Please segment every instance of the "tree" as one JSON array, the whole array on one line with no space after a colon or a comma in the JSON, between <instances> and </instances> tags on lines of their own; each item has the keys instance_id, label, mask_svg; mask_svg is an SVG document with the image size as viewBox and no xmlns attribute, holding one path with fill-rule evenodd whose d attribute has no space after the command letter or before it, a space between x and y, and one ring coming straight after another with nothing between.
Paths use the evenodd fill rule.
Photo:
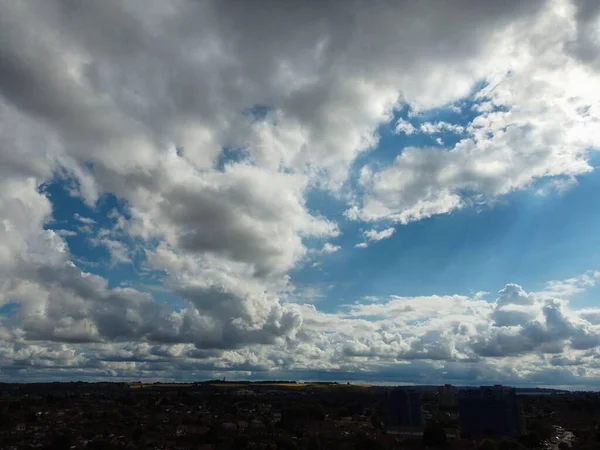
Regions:
<instances>
[{"instance_id":1,"label":"tree","mask_svg":"<svg viewBox=\"0 0 600 450\"><path fill-rule=\"evenodd\" d=\"M63 435L58 435L52 438L45 448L47 450L70 450L71 444L71 438L65 434L61 434Z\"/></svg>"},{"instance_id":2,"label":"tree","mask_svg":"<svg viewBox=\"0 0 600 450\"><path fill-rule=\"evenodd\" d=\"M306 409L306 412L309 419L316 421L323 421L325 418L325 413L323 409L320 405L316 405L312 404L314 405L308 405Z\"/></svg>"},{"instance_id":3,"label":"tree","mask_svg":"<svg viewBox=\"0 0 600 450\"><path fill-rule=\"evenodd\" d=\"M105 439L94 439L93 441L88 444L86 448L92 450L109 450L113 448L112 444L107 440Z\"/></svg>"},{"instance_id":4,"label":"tree","mask_svg":"<svg viewBox=\"0 0 600 450\"><path fill-rule=\"evenodd\" d=\"M437 447L445 447L447 444L447 437L445 432L441 423L437 421L430 421L426 426L423 433L423 441L424 445L428 446Z\"/></svg>"},{"instance_id":5,"label":"tree","mask_svg":"<svg viewBox=\"0 0 600 450\"><path fill-rule=\"evenodd\" d=\"M382 427L382 421L380 413L377 411L373 411L370 418L372 426L377 429L381 429Z\"/></svg>"},{"instance_id":6,"label":"tree","mask_svg":"<svg viewBox=\"0 0 600 450\"><path fill-rule=\"evenodd\" d=\"M355 450L383 450L383 445L379 442L373 439L369 438L366 434L362 433L357 433L355 440Z\"/></svg>"},{"instance_id":7,"label":"tree","mask_svg":"<svg viewBox=\"0 0 600 450\"><path fill-rule=\"evenodd\" d=\"M296 445L291 439L282 437L278 439L277 444L277 449L280 450L297 450L297 446Z\"/></svg>"},{"instance_id":8,"label":"tree","mask_svg":"<svg viewBox=\"0 0 600 450\"><path fill-rule=\"evenodd\" d=\"M543 440L540 435L537 431L533 430L519 438L519 441L526 447L532 449L538 448Z\"/></svg>"},{"instance_id":9,"label":"tree","mask_svg":"<svg viewBox=\"0 0 600 450\"><path fill-rule=\"evenodd\" d=\"M240 450L246 449L249 443L249 440L247 436L243 435L237 435L234 439L232 446L233 449Z\"/></svg>"},{"instance_id":10,"label":"tree","mask_svg":"<svg viewBox=\"0 0 600 450\"><path fill-rule=\"evenodd\" d=\"M320 450L323 448L320 441L317 436L313 435L314 436L311 436L308 442L307 447L308 450Z\"/></svg>"},{"instance_id":11,"label":"tree","mask_svg":"<svg viewBox=\"0 0 600 450\"><path fill-rule=\"evenodd\" d=\"M488 439L484 440L480 447L480 450L496 450L497 448L496 442L492 440L491 440Z\"/></svg>"},{"instance_id":12,"label":"tree","mask_svg":"<svg viewBox=\"0 0 600 450\"><path fill-rule=\"evenodd\" d=\"M286 431L291 432L294 430L296 422L296 409L290 407L282 410L281 413L280 427Z\"/></svg>"},{"instance_id":13,"label":"tree","mask_svg":"<svg viewBox=\"0 0 600 450\"><path fill-rule=\"evenodd\" d=\"M547 420L539 418L532 420L528 422L527 427L529 434L538 439L538 442L541 442L542 440L546 440L552 437L554 433L554 430L551 423Z\"/></svg>"},{"instance_id":14,"label":"tree","mask_svg":"<svg viewBox=\"0 0 600 450\"><path fill-rule=\"evenodd\" d=\"M599 448L598 444L596 443L584 443L577 447L578 449L579 450L598 450Z\"/></svg>"},{"instance_id":15,"label":"tree","mask_svg":"<svg viewBox=\"0 0 600 450\"><path fill-rule=\"evenodd\" d=\"M512 439L503 439L498 445L497 449L500 450L525 450L525 447L519 441Z\"/></svg>"},{"instance_id":16,"label":"tree","mask_svg":"<svg viewBox=\"0 0 600 450\"><path fill-rule=\"evenodd\" d=\"M6 413L2 412L0 412L0 429L5 428L9 428L13 425L13 421L10 415Z\"/></svg>"},{"instance_id":17,"label":"tree","mask_svg":"<svg viewBox=\"0 0 600 450\"><path fill-rule=\"evenodd\" d=\"M215 423L209 427L209 431L208 432L204 437L206 443L213 444L219 443L223 434L223 431L221 423L217 422Z\"/></svg>"},{"instance_id":18,"label":"tree","mask_svg":"<svg viewBox=\"0 0 600 450\"><path fill-rule=\"evenodd\" d=\"M143 431L141 427L140 428L139 426L135 428L132 433L132 440L136 442L140 440L143 435Z\"/></svg>"}]
</instances>

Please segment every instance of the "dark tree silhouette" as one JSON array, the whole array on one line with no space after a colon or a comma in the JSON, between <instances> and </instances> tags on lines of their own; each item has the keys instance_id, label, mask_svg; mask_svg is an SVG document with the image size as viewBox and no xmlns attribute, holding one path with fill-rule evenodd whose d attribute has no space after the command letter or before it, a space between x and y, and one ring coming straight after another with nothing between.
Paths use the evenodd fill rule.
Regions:
<instances>
[{"instance_id":1,"label":"dark tree silhouette","mask_svg":"<svg viewBox=\"0 0 600 450\"><path fill-rule=\"evenodd\" d=\"M424 445L438 448L442 448L447 446L447 437L445 432L441 423L437 421L430 421L426 426L423 433L423 441Z\"/></svg>"}]
</instances>

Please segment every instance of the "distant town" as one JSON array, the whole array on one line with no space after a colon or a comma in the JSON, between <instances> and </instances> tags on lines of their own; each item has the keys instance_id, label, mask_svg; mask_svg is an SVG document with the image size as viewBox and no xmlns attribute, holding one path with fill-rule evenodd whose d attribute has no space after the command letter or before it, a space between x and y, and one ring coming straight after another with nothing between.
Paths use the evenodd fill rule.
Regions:
<instances>
[{"instance_id":1,"label":"distant town","mask_svg":"<svg viewBox=\"0 0 600 450\"><path fill-rule=\"evenodd\" d=\"M322 382L303 383L289 382L227 382L215 380L195 383L86 383L0 384L0 449L266 449L357 449L462 449L507 450L513 449L582 450L600 449L600 394L593 392L575 392L541 389L519 389L498 385L474 387L434 386L390 387Z\"/></svg>"}]
</instances>

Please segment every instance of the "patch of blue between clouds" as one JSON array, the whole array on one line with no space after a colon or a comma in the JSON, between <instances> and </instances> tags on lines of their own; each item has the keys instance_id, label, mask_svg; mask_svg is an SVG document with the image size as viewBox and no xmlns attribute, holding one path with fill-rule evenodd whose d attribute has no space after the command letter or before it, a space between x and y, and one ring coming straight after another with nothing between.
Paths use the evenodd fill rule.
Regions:
<instances>
[{"instance_id":1,"label":"patch of blue between clouds","mask_svg":"<svg viewBox=\"0 0 600 450\"><path fill-rule=\"evenodd\" d=\"M113 230L117 222L114 212L129 220L128 208L124 201L109 193L102 194L94 206L90 207L76 194L77 188L77 182L70 178L56 177L39 188L46 194L52 204L52 220L47 223L45 228L63 234L74 262L83 270L106 278L110 288L120 286L143 285L151 287L160 285L161 279L161 272L144 269L145 254L138 243L124 233L118 236L110 235L110 239L118 241L125 245L129 250L131 262L113 264L108 249L102 245L93 245L91 239L95 238L102 229Z\"/></svg>"},{"instance_id":2,"label":"patch of blue between clouds","mask_svg":"<svg viewBox=\"0 0 600 450\"><path fill-rule=\"evenodd\" d=\"M409 105L404 104L394 110L392 120L378 127L376 134L379 138L377 146L363 153L356 158L353 164L349 181L351 189L361 188L356 183L362 167L367 166L378 168L390 165L402 152L406 147L442 147L450 149L465 136L442 130L434 134L418 133L419 126L427 122L444 122L465 127L481 114L474 108L489 99L480 96L480 92L489 85L485 80L476 83L470 94L464 98L452 103L436 108L416 112ZM396 132L396 124L401 119L411 123L417 131L410 135ZM492 111L504 110L504 107L495 107ZM440 137L444 143L440 145L436 140Z\"/></svg>"},{"instance_id":3,"label":"patch of blue between clouds","mask_svg":"<svg viewBox=\"0 0 600 450\"><path fill-rule=\"evenodd\" d=\"M338 222L342 235L329 241L342 247L342 251L318 257L316 268L309 263L292 272L292 282L302 286L330 286L318 302L318 309L327 312L337 311L341 305L360 301L365 296L375 296L384 299L390 295L414 296L440 294L473 294L479 291L489 292L488 300L494 300L497 291L510 282L521 284L528 291L540 290L547 281L568 278L600 268L600 208L600 175L596 171L579 177L576 185L563 192L551 189L543 196L537 190L548 186L548 179L540 180L526 190L506 195L490 206L471 207L405 225L394 225L396 232L391 238L370 244L366 249L354 247L360 242L364 231L373 228L381 230L391 225L383 223L371 224L348 221L343 215L346 204L322 192L310 192L307 198L308 209ZM367 164L374 167L388 165L408 146L420 147L436 145L435 138L440 136L448 148L452 148L462 137L451 133L428 135L416 133L409 136L395 133L395 124L400 119L408 120L417 130L422 122L444 122L465 126L480 114L474 107L487 99L477 99L478 91L486 86L482 83L467 98L446 107L413 114L407 105L395 111L393 120L379 128L380 141L377 147L359 156L353 166L348 188L355 191L360 188L357 181L360 168ZM596 306L600 288L595 287L575 296L570 304L577 308ZM598 166L599 159L590 161L593 166Z\"/></svg>"},{"instance_id":4,"label":"patch of blue between clouds","mask_svg":"<svg viewBox=\"0 0 600 450\"><path fill-rule=\"evenodd\" d=\"M480 291L496 292L509 282L521 284L527 290L540 289L548 280L565 278L578 275L591 268L600 267L600 238L595 231L600 225L600 202L595 195L593 201L589 196L600 187L600 178L596 173L581 178L579 187L563 194L555 193L542 197L530 192L520 192L506 197L505 202L479 212L471 208L400 227L391 239L369 247L361 257L370 264L357 264L355 271L344 276L356 281L355 290L364 289L364 295L410 295L468 293ZM585 306L585 299L581 299L578 306Z\"/></svg>"},{"instance_id":5,"label":"patch of blue between clouds","mask_svg":"<svg viewBox=\"0 0 600 450\"><path fill-rule=\"evenodd\" d=\"M225 171L226 166L230 164L234 164L248 159L248 151L242 148L226 147L221 152L218 156L215 166L216 169L222 172Z\"/></svg>"},{"instance_id":6,"label":"patch of blue between clouds","mask_svg":"<svg viewBox=\"0 0 600 450\"><path fill-rule=\"evenodd\" d=\"M308 267L294 273L293 280L308 284L313 280L333 286L318 308L326 311L335 311L342 304L352 303L366 296L386 297L390 295L414 296L440 294L472 294L478 291L490 292L489 300L493 300L496 292L509 282L520 284L528 291L540 290L548 280L574 277L590 269L600 269L600 209L600 176L595 172L580 177L578 185L563 193L554 191L544 196L537 195L533 190L519 192L506 196L500 203L480 210L469 208L405 225L398 225L396 233L389 239L372 244L366 249L355 249L356 237L347 231L335 243L342 246L345 250L323 258L318 270ZM577 295L572 302L573 307L597 306L598 288L596 288Z\"/></svg>"},{"instance_id":7,"label":"patch of blue between clouds","mask_svg":"<svg viewBox=\"0 0 600 450\"><path fill-rule=\"evenodd\" d=\"M249 116L256 121L264 120L269 113L273 111L273 108L267 105L260 104L256 104L243 111L243 114Z\"/></svg>"},{"instance_id":8,"label":"patch of blue between clouds","mask_svg":"<svg viewBox=\"0 0 600 450\"><path fill-rule=\"evenodd\" d=\"M215 169L221 171L225 171L227 165L242 162L248 160L249 154L246 148L228 146L230 147L224 147L218 157L215 163ZM269 113L273 111L272 107L266 105L256 104L242 111L242 115L250 117L253 122L265 120ZM178 150L178 155L182 156L185 150L183 148Z\"/></svg>"},{"instance_id":9,"label":"patch of blue between clouds","mask_svg":"<svg viewBox=\"0 0 600 450\"><path fill-rule=\"evenodd\" d=\"M563 193L552 191L543 197L535 193L536 187L506 196L491 207L469 208L406 225L395 225L396 233L389 239L370 244L367 249L355 248L364 231L373 228L372 224L349 221L343 216L347 203L317 189L307 193L307 206L312 213L324 216L339 223L341 235L329 241L343 250L314 259L321 265L314 267L309 263L291 272L292 280L298 286L328 286L317 306L324 311L337 311L341 305L360 301L363 296L385 297L392 295L471 294L478 291L490 291L489 300L508 282L520 283L527 290L541 289L546 281L574 276L600 267L600 235L594 231L600 228L600 176L595 172L579 178L578 185ZM113 209L127 217L127 206L112 194L104 194L92 209L71 192L77 187L73 179L56 178L42 187L52 202L54 221L46 226L50 229L76 232L65 238L78 265L87 271L105 277L111 287L126 285L151 291L156 299L171 304L174 309L180 309L181 300L160 288L161 275L143 271L143 252L133 252L131 264L110 265L110 255L104 246L90 246L89 239L101 228L112 228L115 220L108 215ZM408 146L436 146L435 138L440 136L449 149L462 137L451 133L406 135L394 133L395 123L402 118L417 128L424 122L444 122L465 126L479 114L473 107L481 101L475 98L484 84L480 84L469 97L445 107L414 114L407 105L395 110L393 120L379 128L380 141L377 147L359 156L353 166L350 179L354 190L360 168L366 164L380 166L388 165ZM224 149L218 165L222 171L227 164L245 159L244 150ZM572 304L577 307L592 306L600 288L581 293ZM264 120L271 109L263 105L257 105L245 111L256 120ZM77 215L93 219L92 233L81 232L82 223L74 219ZM309 248L319 249L323 240L306 241ZM379 231L390 224L380 223L373 226ZM12 312L6 305L0 314L5 316ZM132 247L136 244L126 239L124 243Z\"/></svg>"},{"instance_id":10,"label":"patch of blue between clouds","mask_svg":"<svg viewBox=\"0 0 600 450\"><path fill-rule=\"evenodd\" d=\"M19 304L13 302L9 302L2 305L0 305L0 324L5 323L7 326L21 325L16 323L18 313L20 308Z\"/></svg>"}]
</instances>

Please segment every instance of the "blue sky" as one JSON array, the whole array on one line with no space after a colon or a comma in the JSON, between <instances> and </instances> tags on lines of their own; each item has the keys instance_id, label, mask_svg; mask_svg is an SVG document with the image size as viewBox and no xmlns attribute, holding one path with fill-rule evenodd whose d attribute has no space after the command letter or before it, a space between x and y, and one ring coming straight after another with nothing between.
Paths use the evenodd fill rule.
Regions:
<instances>
[{"instance_id":1,"label":"blue sky","mask_svg":"<svg viewBox=\"0 0 600 450\"><path fill-rule=\"evenodd\" d=\"M579 178L577 185L565 192L552 192L543 196L530 191L516 193L508 196L495 205L463 210L423 221L397 227L397 232L390 239L377 243L366 249L353 248L362 227L352 223L342 229L344 234L333 242L347 249L324 258L318 268L304 267L294 276L298 282L309 284L316 281L336 286L329 293L327 305L341 297L345 303L357 301L364 295L428 295L438 293L468 293L487 290L493 294L509 280L534 289L541 288L547 281L575 276L600 264L600 237L595 231L600 225L600 200L596 195L600 186L600 178L596 172ZM593 289L578 296L575 303L581 307L596 305L598 291Z\"/></svg>"},{"instance_id":2,"label":"blue sky","mask_svg":"<svg viewBox=\"0 0 600 450\"><path fill-rule=\"evenodd\" d=\"M481 291L490 292L490 301L507 280L538 290L549 280L569 278L600 266L600 235L594 231L600 228L600 199L594 194L600 190L600 176L593 172L578 178L576 185L564 191L551 190L541 195L535 187L503 196L493 204L476 206L404 225L394 225L397 231L392 237L364 249L354 247L363 240L362 233L368 225L347 220L343 214L347 203L332 195L318 191L308 195L308 208L339 223L341 235L331 241L343 250L319 258L317 268L308 261L292 272L292 280L297 286L318 289L322 294L318 306L325 311L334 311L342 305L359 301L365 296L386 297L390 295L412 296L457 293L467 295ZM45 226L49 229L74 231L75 235L65 237L71 253L86 270L106 278L111 286L152 283L148 273L144 271L144 253L136 251L131 263L115 263L106 247L92 245L90 240L100 228L110 229L116 224L110 213L128 214L125 203L110 193L104 194L92 208L71 191L76 179L57 177L42 187L53 205L52 220ZM473 103L465 100L458 102L467 111L463 113L444 108L424 112L416 118L410 118L407 106L396 112L392 121L378 128L381 138L377 147L369 151L354 164L358 167L368 164L387 164L401 153L404 147L437 145L434 140L439 136L450 145L459 141L456 134L446 132L433 135L423 134L412 136L394 133L393 126L400 118L407 120L417 128L424 122L445 122L466 126L475 116L472 111ZM579 307L594 307L598 291L592 289L579 295L573 303ZM219 165L235 162L240 154L225 150ZM77 216L94 220L89 233L81 230L83 224ZM125 238L122 242L135 250L135 241ZM167 294L166 299L177 305L178 300Z\"/></svg>"},{"instance_id":3,"label":"blue sky","mask_svg":"<svg viewBox=\"0 0 600 450\"><path fill-rule=\"evenodd\" d=\"M9 63L0 65L0 380L142 379L151 380L226 378L348 379L400 383L501 383L579 388L599 385L600 375L600 286L600 174L600 105L598 43L589 38L600 7L581 13L578 1L562 0L504 4L450 5L399 2L371 7L334 0L327 12L308 4L293 11L265 1L232 8L224 1L200 7L187 1L172 7L132 3L130 7L94 2L72 11L51 0L39 6L0 7L0 17L9 17L0 30ZM356 20L355 33L345 25L348 12Z\"/></svg>"},{"instance_id":4,"label":"blue sky","mask_svg":"<svg viewBox=\"0 0 600 450\"><path fill-rule=\"evenodd\" d=\"M403 295L408 296L459 293L467 295L480 291L495 293L508 280L535 289L541 288L549 280L570 278L600 265L600 237L595 231L600 225L600 199L596 194L600 188L600 176L595 172L578 177L577 184L564 191L552 189L539 193L544 180L526 190L507 194L492 204L475 206L407 225L396 225L396 233L390 238L365 249L353 247L360 240L366 224L344 221L345 202L323 195L309 196L309 206L328 217L333 216L342 221L341 236L332 241L344 249L322 259L317 267L307 264L294 273L294 280L302 285L319 284L332 287L323 290L324 300L319 306L334 309L341 304L359 302L362 296L376 296ZM405 147L437 145L434 140L440 136L446 144L452 145L458 141L458 135L446 132L433 135L404 136L393 132L393 124L402 118L418 128L422 123L443 121L465 127L476 116L471 109L475 104L467 99L457 102L463 108L459 112L444 108L422 112L415 120L408 117L409 108L403 108L394 115L394 120L378 129L382 137L377 147L358 159L357 164L385 164L400 154ZM596 306L598 291L592 289L577 297L575 304L580 307ZM596 165L600 160L592 158L589 164Z\"/></svg>"},{"instance_id":5,"label":"blue sky","mask_svg":"<svg viewBox=\"0 0 600 450\"><path fill-rule=\"evenodd\" d=\"M347 203L332 195L318 191L308 195L307 208L339 222L341 235L331 241L343 250L319 258L317 268L308 261L292 272L292 280L296 286L317 289L322 293L317 306L325 311L334 311L342 305L359 301L366 296L386 297L390 295L414 296L457 293L467 295L482 291L490 293L490 301L507 280L539 290L549 280L569 278L600 266L600 235L594 231L600 228L600 198L595 195L600 189L600 176L593 172L578 178L577 184L564 191L551 190L541 195L535 187L506 195L493 204L472 207L405 225L394 225L397 231L392 237L365 248L355 248L355 244L363 241L362 233L368 226L348 220L343 215ZM100 229L114 227L115 219L110 217L112 210L127 215L127 208L123 201L109 193L102 196L92 209L70 191L76 180L57 177L43 187L53 206L53 219L47 225L47 229L75 231L76 235L65 237L71 253L86 270L106 278L111 286L152 283L144 268L144 253L138 252L131 263L113 263L107 247L91 245L89 238ZM408 108L404 107L394 115L394 120L380 127L381 139L377 147L368 152L356 162L356 166L390 163L405 147L436 145L435 140L438 136L451 145L459 139L456 135L448 132L432 135L407 136L393 132L393 125L401 118L408 121ZM465 126L475 117L471 109L472 104L466 100L461 102L466 112L462 113L442 108L432 112L426 111L410 121L417 128L421 123L442 121ZM579 307L595 307L598 291L591 289L575 297L573 304ZM82 223L77 215L94 220L91 233L81 232ZM223 164L235 161L239 155L225 149ZM179 300L169 295L162 296L177 305ZM124 244L134 247L136 243L126 238Z\"/></svg>"}]
</instances>

